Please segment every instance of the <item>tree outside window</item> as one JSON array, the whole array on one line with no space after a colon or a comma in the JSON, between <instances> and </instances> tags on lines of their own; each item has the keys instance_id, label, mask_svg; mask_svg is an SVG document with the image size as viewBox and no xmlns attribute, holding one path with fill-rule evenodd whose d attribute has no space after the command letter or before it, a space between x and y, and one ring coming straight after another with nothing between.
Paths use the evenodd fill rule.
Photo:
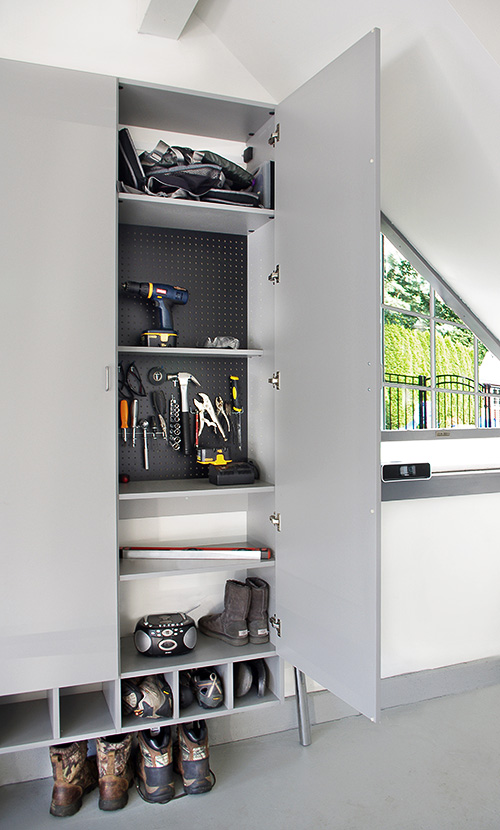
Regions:
<instances>
[{"instance_id":1,"label":"tree outside window","mask_svg":"<svg viewBox=\"0 0 500 830\"><path fill-rule=\"evenodd\" d=\"M480 383L480 369L488 350L454 310L445 303L438 291L403 257L384 235L382 241L383 280L382 315L384 377L384 429L446 429L455 427L468 428L500 426L500 388L489 383Z\"/></svg>"}]
</instances>

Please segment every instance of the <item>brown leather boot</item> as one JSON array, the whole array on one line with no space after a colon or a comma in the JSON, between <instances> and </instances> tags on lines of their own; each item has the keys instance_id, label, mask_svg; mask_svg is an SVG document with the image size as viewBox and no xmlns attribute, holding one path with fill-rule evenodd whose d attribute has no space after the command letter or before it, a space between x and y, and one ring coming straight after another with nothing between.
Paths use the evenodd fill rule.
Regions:
<instances>
[{"instance_id":1,"label":"brown leather boot","mask_svg":"<svg viewBox=\"0 0 500 830\"><path fill-rule=\"evenodd\" d=\"M50 813L55 816L64 817L73 815L80 809L82 802L82 796L97 786L97 770L95 758L87 758L87 741L83 740L64 745L56 745L49 747L50 759L52 764L54 783L50 808Z\"/></svg>"},{"instance_id":2,"label":"brown leather boot","mask_svg":"<svg viewBox=\"0 0 500 830\"><path fill-rule=\"evenodd\" d=\"M126 734L96 739L98 774L99 772L99 809L109 811L124 808L128 801L128 790L133 780L133 773L130 755L131 755L132 735Z\"/></svg>"},{"instance_id":3,"label":"brown leather boot","mask_svg":"<svg viewBox=\"0 0 500 830\"><path fill-rule=\"evenodd\" d=\"M228 580L225 586L224 609L221 613L205 615L199 619L198 624L199 630L207 636L219 639L233 646L246 645L248 641L247 617L250 604L250 586L236 580Z\"/></svg>"},{"instance_id":4,"label":"brown leather boot","mask_svg":"<svg viewBox=\"0 0 500 830\"><path fill-rule=\"evenodd\" d=\"M253 644L267 643L269 640L268 617L269 587L268 583L263 579L256 577L250 577L246 579L246 584L251 588L251 598L248 619L249 641Z\"/></svg>"}]
</instances>

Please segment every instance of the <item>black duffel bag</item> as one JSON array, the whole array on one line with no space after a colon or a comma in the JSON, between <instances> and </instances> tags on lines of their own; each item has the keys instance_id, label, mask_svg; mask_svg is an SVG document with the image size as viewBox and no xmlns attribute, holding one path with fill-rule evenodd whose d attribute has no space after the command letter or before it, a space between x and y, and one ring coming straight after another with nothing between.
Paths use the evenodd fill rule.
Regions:
<instances>
[{"instance_id":1,"label":"black duffel bag","mask_svg":"<svg viewBox=\"0 0 500 830\"><path fill-rule=\"evenodd\" d=\"M182 190L196 197L201 196L216 188L224 187L225 177L223 171L219 166L211 164L189 164L165 169L156 169L153 174L147 174L146 189L151 195L171 194L178 190Z\"/></svg>"},{"instance_id":2,"label":"black duffel bag","mask_svg":"<svg viewBox=\"0 0 500 830\"><path fill-rule=\"evenodd\" d=\"M211 151L206 150L194 151L190 148L186 147L171 146L160 140L151 152L143 152L140 156L141 163L147 177L154 175L161 169L187 164L212 164L221 167L225 176L227 189L236 190L244 190L252 187L253 179L251 174L235 163Z\"/></svg>"}]
</instances>

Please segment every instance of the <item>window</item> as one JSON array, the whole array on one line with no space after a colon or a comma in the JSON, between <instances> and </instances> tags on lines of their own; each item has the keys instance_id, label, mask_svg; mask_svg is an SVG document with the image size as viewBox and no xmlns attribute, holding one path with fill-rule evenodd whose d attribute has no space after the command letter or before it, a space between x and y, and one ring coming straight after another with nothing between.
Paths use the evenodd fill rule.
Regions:
<instances>
[{"instance_id":1,"label":"window","mask_svg":"<svg viewBox=\"0 0 500 830\"><path fill-rule=\"evenodd\" d=\"M453 293L430 267L419 269L426 274L419 273L384 232L382 239L383 286L382 307L383 359L383 429L388 430L435 430L487 428L500 426L500 364L457 312L472 318L472 313L454 296L453 309L442 297Z\"/></svg>"}]
</instances>

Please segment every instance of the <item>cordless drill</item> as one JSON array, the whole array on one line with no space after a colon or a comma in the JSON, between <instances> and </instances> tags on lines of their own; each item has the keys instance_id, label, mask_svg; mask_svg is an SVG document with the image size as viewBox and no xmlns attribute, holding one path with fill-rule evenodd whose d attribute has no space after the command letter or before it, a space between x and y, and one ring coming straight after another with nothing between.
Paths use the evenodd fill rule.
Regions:
<instances>
[{"instance_id":1,"label":"cordless drill","mask_svg":"<svg viewBox=\"0 0 500 830\"><path fill-rule=\"evenodd\" d=\"M160 328L143 332L141 336L142 345L163 347L176 345L178 334L174 329L171 308L173 304L187 304L189 294L186 289L171 285L147 282L128 282L122 284L123 290L131 295L151 300L160 311Z\"/></svg>"}]
</instances>

